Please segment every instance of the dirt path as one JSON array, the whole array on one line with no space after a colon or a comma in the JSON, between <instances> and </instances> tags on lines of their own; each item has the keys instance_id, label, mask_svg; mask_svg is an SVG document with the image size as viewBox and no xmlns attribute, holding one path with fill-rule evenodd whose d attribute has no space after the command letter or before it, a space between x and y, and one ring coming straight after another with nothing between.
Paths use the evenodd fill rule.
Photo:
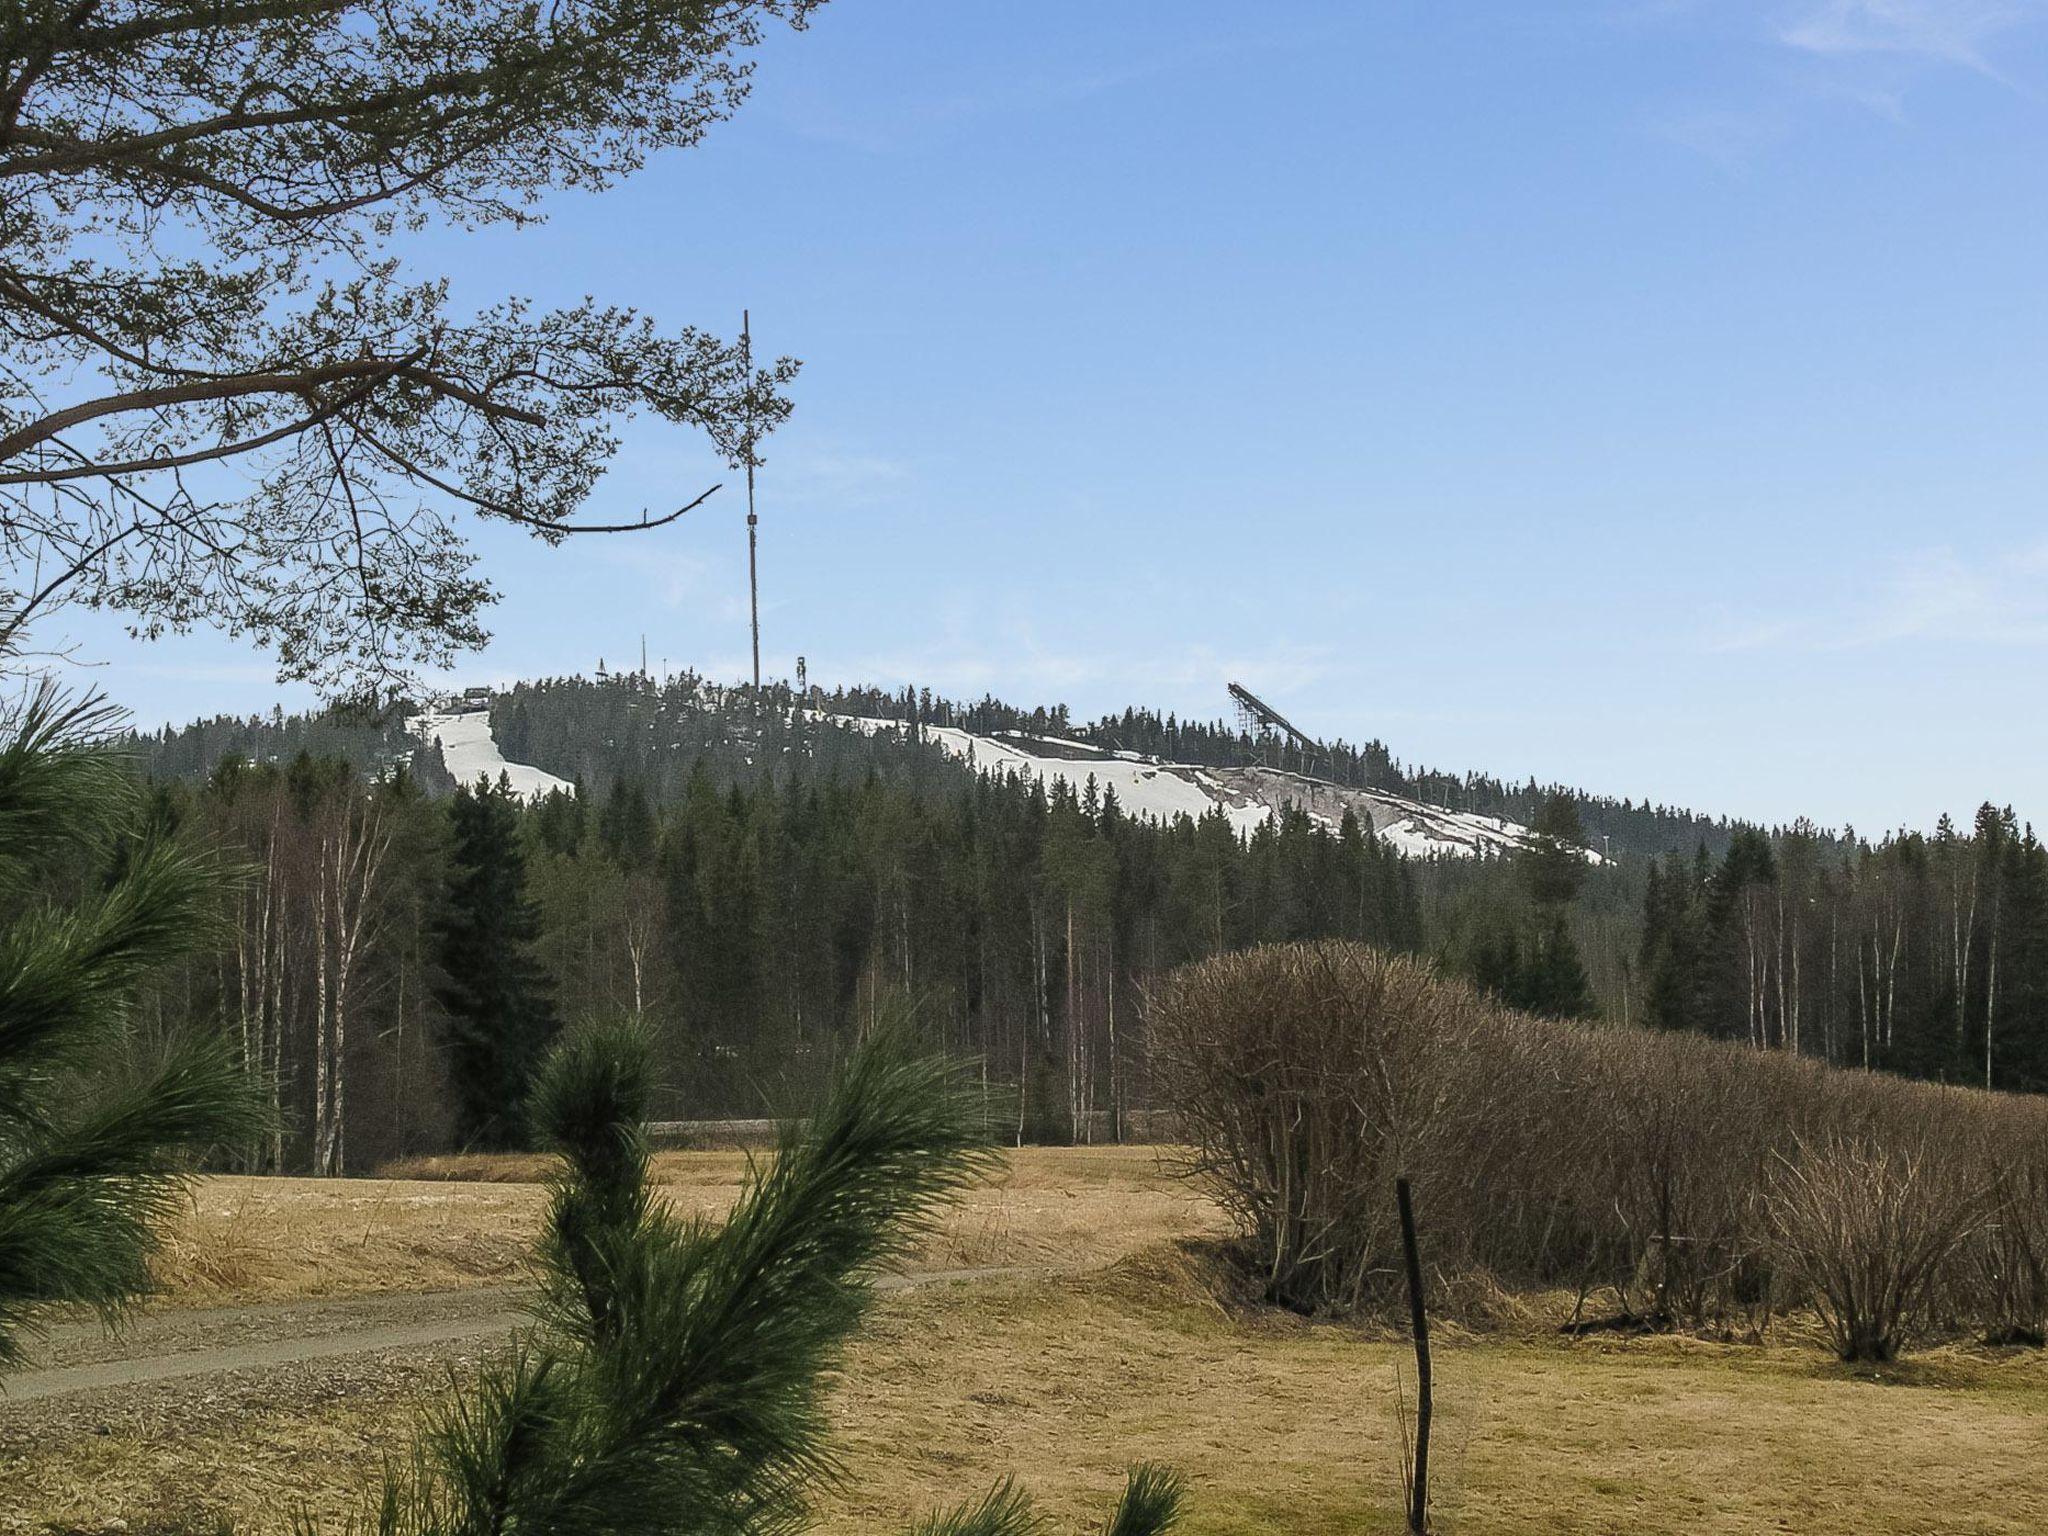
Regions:
<instances>
[{"instance_id":1,"label":"dirt path","mask_svg":"<svg viewBox=\"0 0 2048 1536\"><path fill-rule=\"evenodd\" d=\"M308 1362L416 1351L446 1352L445 1347L506 1335L532 1321L520 1308L520 1292L504 1287L455 1292L402 1294L261 1306L145 1313L118 1335L109 1335L94 1322L67 1322L52 1329L38 1355L52 1364L0 1380L0 1408L41 1399L220 1374L264 1372ZM1003 1266L890 1275L877 1281L878 1290L893 1291L920 1285L1025 1278L1049 1272L1043 1269Z\"/></svg>"},{"instance_id":2,"label":"dirt path","mask_svg":"<svg viewBox=\"0 0 2048 1536\"><path fill-rule=\"evenodd\" d=\"M9 1377L0 1386L8 1403L215 1373L259 1370L307 1361L458 1342L488 1334L505 1335L531 1320L509 1303L507 1292L484 1292L453 1306L435 1306L443 1297L390 1298L412 1305L372 1308L356 1303L330 1317L322 1307L302 1305L290 1309L297 1319L337 1325L268 1338L279 1320L261 1315L264 1309L230 1309L179 1320L195 1333L210 1333L217 1327L241 1334L237 1342L163 1352L119 1353L109 1358L41 1369ZM435 1315L418 1316L421 1302Z\"/></svg>"}]
</instances>

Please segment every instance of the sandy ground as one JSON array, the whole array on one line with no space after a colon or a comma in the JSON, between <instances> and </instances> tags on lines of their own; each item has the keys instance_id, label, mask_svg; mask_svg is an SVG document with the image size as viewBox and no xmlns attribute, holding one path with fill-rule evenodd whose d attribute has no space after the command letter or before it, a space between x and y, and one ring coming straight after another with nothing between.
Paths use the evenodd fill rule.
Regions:
<instances>
[{"instance_id":1,"label":"sandy ground","mask_svg":"<svg viewBox=\"0 0 2048 1536\"><path fill-rule=\"evenodd\" d=\"M958 1215L928 1254L1033 1255L1032 1271L885 1295L834 1392L846 1477L820 1504L826 1532L890 1532L1015 1472L1061 1529L1094 1528L1129 1461L1165 1459L1193 1478L1188 1535L1398 1531L1397 1346L1344 1329L1221 1308L1175 1240L1216 1230L1214 1213L1161 1173L1149 1152L1030 1153ZM2048 1364L2039 1355L1941 1349L1874 1376L1851 1375L1804 1342L1730 1346L1683 1339L1565 1341L1534 1327L1478 1340L1447 1330L1437 1358L1439 1530L1470 1533L1609 1532L2019 1533L2048 1529ZM402 1452L422 1401L498 1342L490 1330L459 1339L0 1406L0 1531L109 1530L175 1536L214 1511L258 1529L283 1529L301 1503L336 1529L387 1455ZM315 1185L220 1180L201 1191L192 1242L214 1221L238 1222L254 1255L233 1272L166 1269L174 1302L120 1347L133 1353L309 1335L348 1318L492 1317L543 1192L523 1184ZM663 1164L671 1193L711 1210L731 1198L743 1160L686 1153ZM396 1296L397 1276L451 1274L464 1290ZM103 1352L79 1329L52 1342L74 1364Z\"/></svg>"}]
</instances>

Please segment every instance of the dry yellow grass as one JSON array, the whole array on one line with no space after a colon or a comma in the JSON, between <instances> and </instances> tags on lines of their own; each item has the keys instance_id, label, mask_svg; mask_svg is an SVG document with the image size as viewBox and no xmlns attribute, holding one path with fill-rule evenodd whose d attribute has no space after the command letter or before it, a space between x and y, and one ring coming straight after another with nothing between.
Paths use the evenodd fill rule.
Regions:
<instances>
[{"instance_id":1,"label":"dry yellow grass","mask_svg":"<svg viewBox=\"0 0 2048 1536\"><path fill-rule=\"evenodd\" d=\"M467 1287L514 1281L545 1206L545 1160L537 1158L422 1159L401 1170L428 1177L330 1180L218 1176L199 1181L187 1217L170 1232L155 1267L165 1303L183 1305ZM913 1262L926 1270L1007 1265L1084 1269L1172 1238L1220 1230L1214 1207L1166 1173L1152 1148L1026 1148L1012 1154L1003 1175L968 1193ZM717 1216L731 1206L750 1163L738 1152L677 1152L658 1155L655 1172L664 1196L683 1212Z\"/></svg>"},{"instance_id":2,"label":"dry yellow grass","mask_svg":"<svg viewBox=\"0 0 2048 1536\"><path fill-rule=\"evenodd\" d=\"M1395 1375L1408 1361L1403 1345L1287 1317L1228 1313L1214 1302L1170 1239L1215 1228L1215 1214L1164 1175L1150 1151L1029 1151L954 1218L927 1267L1046 1262L1071 1271L1038 1279L950 1285L883 1297L836 1390L835 1414L848 1477L820 1508L824 1532L900 1531L917 1515L1015 1473L1068 1530L1096 1524L1128 1461L1152 1457L1185 1468L1195 1485L1186 1536L1399 1530ZM1950 1349L1915 1357L1879 1380L1851 1375L1793 1329L1766 1347L1670 1338L1563 1341L1535 1324L1484 1338L1448 1333L1438 1355L1439 1528L1451 1536L1581 1532L1634 1536L1783 1531L1829 1536L1992 1536L2048 1529L2048 1359ZM415 1404L359 1395L209 1426L122 1430L0 1457L0 1531L123 1517L137 1530L153 1515L210 1507L267 1530L298 1504L337 1518L409 1432ZM245 1254L219 1279L172 1274L178 1298L308 1294L507 1274L544 1195L531 1183L208 1181L188 1240L196 1254L224 1222ZM736 1154L682 1154L662 1160L670 1197L704 1211L728 1202L745 1166Z\"/></svg>"},{"instance_id":3,"label":"dry yellow grass","mask_svg":"<svg viewBox=\"0 0 2048 1536\"><path fill-rule=\"evenodd\" d=\"M383 1180L330 1180L220 1176L199 1180L185 1216L167 1233L153 1266L164 1304L185 1305L459 1287L506 1282L515 1276L544 1206L544 1191L535 1186L462 1186Z\"/></svg>"},{"instance_id":4,"label":"dry yellow grass","mask_svg":"<svg viewBox=\"0 0 2048 1536\"><path fill-rule=\"evenodd\" d=\"M1779 1529L1819 1533L2024 1532L2048 1528L2048 1495L2038 1471L2048 1439L2048 1373L2038 1359L1994 1362L1944 1354L1918 1373L1923 1384L1883 1384L1847 1377L1810 1352L1651 1341L1619 1348L1497 1340L1451 1347L1438 1357L1440 1526L1448 1532L1744 1532ZM1398 1444L1393 1383L1406 1351L1332 1329L1237 1322L1130 1289L1055 1285L989 1297L971 1312L953 1298L918 1296L889 1309L850 1371L843 1417L862 1474L835 1505L834 1526L866 1528L1013 1466L1042 1487L1049 1508L1078 1523L1130 1458L1162 1458L1189 1469L1200 1491L1191 1532L1397 1530Z\"/></svg>"},{"instance_id":5,"label":"dry yellow grass","mask_svg":"<svg viewBox=\"0 0 2048 1536\"><path fill-rule=\"evenodd\" d=\"M1129 1460L1154 1457L1186 1469L1195 1485L1186 1536L1398 1530L1394 1374L1406 1351L1341 1329L1225 1315L1150 1256L1139 1264L1081 1277L950 1286L887 1297L849 1360L835 1408L848 1477L821 1507L823 1532L901 1531L916 1515L1016 1473L1064 1529L1094 1526ZM1723 1346L1671 1339L1577 1344L1527 1338L1455 1343L1438 1355L1440 1528L1450 1536L1585 1532L1662 1536L1790 1530L1822 1536L2024 1533L2048 1528L2048 1498L2038 1471L2048 1439L2048 1363L1944 1351L1885 1383L1851 1377L1808 1348ZM115 1434L0 1469L37 1517L70 1519L207 1505L267 1529L296 1500L335 1517L406 1434L410 1411L402 1404L353 1402L219 1431L144 1441Z\"/></svg>"}]
</instances>

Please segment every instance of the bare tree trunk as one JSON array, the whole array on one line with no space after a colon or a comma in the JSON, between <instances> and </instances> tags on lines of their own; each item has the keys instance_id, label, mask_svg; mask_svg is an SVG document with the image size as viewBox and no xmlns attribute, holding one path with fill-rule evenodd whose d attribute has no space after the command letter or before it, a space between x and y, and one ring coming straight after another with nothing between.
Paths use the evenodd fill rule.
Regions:
<instances>
[{"instance_id":1,"label":"bare tree trunk","mask_svg":"<svg viewBox=\"0 0 2048 1536\"><path fill-rule=\"evenodd\" d=\"M1790 1050L1796 1055L1802 1051L1803 928L1799 916L1799 908L1795 900L1790 919L1790 949L1789 953L1790 975L1789 996L1785 989L1784 966L1781 960L1781 998L1788 998L1790 1012L1788 1029ZM1781 924L1783 909L1781 903Z\"/></svg>"},{"instance_id":2,"label":"bare tree trunk","mask_svg":"<svg viewBox=\"0 0 2048 1536\"><path fill-rule=\"evenodd\" d=\"M1990 1090L1994 1085L1993 1059L1994 1055L1995 1011L1997 994L1999 934L1996 911L1994 910L1989 952L1987 959L1987 990L1984 1032L1985 1087Z\"/></svg>"},{"instance_id":3,"label":"bare tree trunk","mask_svg":"<svg viewBox=\"0 0 2048 1536\"><path fill-rule=\"evenodd\" d=\"M289 971L287 942L288 928L282 910L288 893L284 890L281 854L283 811L281 802L273 811L266 888L263 944L265 955L265 1006L267 1042L264 1067L268 1080L272 1114L271 1125L270 1172L283 1172L283 1077L285 1016L287 1007Z\"/></svg>"},{"instance_id":4,"label":"bare tree trunk","mask_svg":"<svg viewBox=\"0 0 2048 1536\"><path fill-rule=\"evenodd\" d=\"M313 1044L315 1067L314 1144L314 1174L321 1176L333 1175L334 1134L331 1092L332 1056L332 1032L329 963L329 840L324 835L319 842L314 887L314 916L311 936L314 947L315 977L315 999Z\"/></svg>"},{"instance_id":5,"label":"bare tree trunk","mask_svg":"<svg viewBox=\"0 0 2048 1536\"><path fill-rule=\"evenodd\" d=\"M1796 1051L1796 1041L1793 1036L1787 993L1786 936L1786 918L1784 882L1782 876L1775 888L1775 904L1774 941L1777 962L1775 982L1778 1006L1778 1023L1779 1043L1782 1047Z\"/></svg>"},{"instance_id":6,"label":"bare tree trunk","mask_svg":"<svg viewBox=\"0 0 2048 1536\"><path fill-rule=\"evenodd\" d=\"M1113 930L1108 940L1106 988L1107 1047L1109 1055L1111 1140L1120 1145L1124 1139L1124 1088L1116 1023L1116 982L1114 936Z\"/></svg>"},{"instance_id":7,"label":"bare tree trunk","mask_svg":"<svg viewBox=\"0 0 2048 1536\"><path fill-rule=\"evenodd\" d=\"M298 1066L296 1026L303 1016L303 995L305 987L301 955L292 955L289 961L282 962L275 1039L276 1056L275 1070L282 1095L286 1065ZM290 930L280 926L279 947L281 959L290 953ZM280 1131L278 1138L278 1171L283 1172L282 1155L284 1144Z\"/></svg>"},{"instance_id":8,"label":"bare tree trunk","mask_svg":"<svg viewBox=\"0 0 2048 1536\"><path fill-rule=\"evenodd\" d=\"M406 954L401 953L397 969L397 990L393 1055L392 1102L393 1126L397 1153L402 1157L410 1155L410 1117L404 1087L406 1081L405 1060L405 1019L407 982L409 970Z\"/></svg>"},{"instance_id":9,"label":"bare tree trunk","mask_svg":"<svg viewBox=\"0 0 2048 1536\"><path fill-rule=\"evenodd\" d=\"M1967 903L1963 899L1959 881L1951 880L1951 908L1954 979L1956 1051L1959 1064L1967 1055L1967 991L1970 963L1970 951L1973 946L1977 891L1976 853L1973 846Z\"/></svg>"},{"instance_id":10,"label":"bare tree trunk","mask_svg":"<svg viewBox=\"0 0 2048 1536\"><path fill-rule=\"evenodd\" d=\"M1870 989L1866 984L1866 976L1863 964L1861 938L1859 934L1857 944L1858 1017L1861 1035L1861 1065L1867 1071L1871 1065L1871 1008ZM1871 976L1875 975L1876 955L1875 940L1873 940Z\"/></svg>"},{"instance_id":11,"label":"bare tree trunk","mask_svg":"<svg viewBox=\"0 0 2048 1536\"><path fill-rule=\"evenodd\" d=\"M1903 940L1903 902L1895 911L1894 925L1889 959L1887 963L1883 1044L1888 1054L1892 1048L1896 1013L1897 968Z\"/></svg>"},{"instance_id":12,"label":"bare tree trunk","mask_svg":"<svg viewBox=\"0 0 2048 1536\"><path fill-rule=\"evenodd\" d=\"M1075 986L1075 966L1073 962L1073 892L1067 893L1067 1135L1077 1143L1085 1140L1081 1123L1081 1007Z\"/></svg>"},{"instance_id":13,"label":"bare tree trunk","mask_svg":"<svg viewBox=\"0 0 2048 1536\"><path fill-rule=\"evenodd\" d=\"M623 925L625 941L631 975L633 1013L636 1019L645 1018L645 963L653 935L652 900L634 900L629 889L628 906Z\"/></svg>"},{"instance_id":14,"label":"bare tree trunk","mask_svg":"<svg viewBox=\"0 0 2048 1536\"><path fill-rule=\"evenodd\" d=\"M1016 1133L1016 1145L1021 1148L1024 1144L1027 1119L1029 1090L1030 1032L1028 1026L1019 1031L1020 1048L1017 1104L1018 1110Z\"/></svg>"},{"instance_id":15,"label":"bare tree trunk","mask_svg":"<svg viewBox=\"0 0 2048 1536\"><path fill-rule=\"evenodd\" d=\"M352 1005L352 985L361 948L370 933L378 880L389 841L380 810L371 805L358 813L346 797L337 806L335 826L322 844L321 920L316 926L316 938L323 946L319 962L325 1028L322 1035L325 1058L321 1075L325 1089L319 1103L323 1129L318 1151L320 1173L337 1177L345 1171L347 1098L346 1063L348 1013Z\"/></svg>"},{"instance_id":16,"label":"bare tree trunk","mask_svg":"<svg viewBox=\"0 0 2048 1536\"><path fill-rule=\"evenodd\" d=\"M251 929L253 921L252 909L262 897L245 889L238 897L235 953L237 1002L242 1066L245 1073L253 1072L254 1029L253 988L254 979L250 956Z\"/></svg>"},{"instance_id":17,"label":"bare tree trunk","mask_svg":"<svg viewBox=\"0 0 2048 1536\"><path fill-rule=\"evenodd\" d=\"M1835 1022L1838 979L1839 914L1831 910L1829 920L1829 948L1827 993L1822 1019L1824 1059L1829 1066L1835 1065Z\"/></svg>"},{"instance_id":18,"label":"bare tree trunk","mask_svg":"<svg viewBox=\"0 0 2048 1536\"><path fill-rule=\"evenodd\" d=\"M1744 904L1745 928L1745 944L1748 972L1748 998L1749 1028L1752 1046L1762 1048L1768 1045L1767 1026L1763 1004L1767 982L1765 970L1760 960L1760 947L1757 933L1756 904L1752 895Z\"/></svg>"}]
</instances>

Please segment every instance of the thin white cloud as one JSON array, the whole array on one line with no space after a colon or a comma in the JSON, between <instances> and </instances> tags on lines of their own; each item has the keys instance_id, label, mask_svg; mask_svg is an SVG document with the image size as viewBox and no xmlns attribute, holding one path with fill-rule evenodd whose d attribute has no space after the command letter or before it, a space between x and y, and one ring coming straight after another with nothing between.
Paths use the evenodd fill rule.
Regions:
<instances>
[{"instance_id":1,"label":"thin white cloud","mask_svg":"<svg viewBox=\"0 0 2048 1536\"><path fill-rule=\"evenodd\" d=\"M1746 83L1723 82L1717 92L1668 106L1646 120L1647 130L1738 175L1794 137L1820 113L1850 107L1902 129L1911 125L1907 106L1916 82L1941 71L1965 70L2013 90L2030 91L2030 84L2006 72L2021 30L2048 19L2048 0L1778 0L1734 6L1697 0L1665 0L1624 10L1618 20L1631 28L1681 29L1723 38L1732 27L1750 44L1768 48L1769 65Z\"/></svg>"},{"instance_id":2,"label":"thin white cloud","mask_svg":"<svg viewBox=\"0 0 2048 1536\"><path fill-rule=\"evenodd\" d=\"M1785 27L1778 36L1786 45L1807 53L1825 56L1889 54L1957 65L1996 76L1986 51L1995 38L2041 13L2037 0L1828 0Z\"/></svg>"},{"instance_id":3,"label":"thin white cloud","mask_svg":"<svg viewBox=\"0 0 2048 1536\"><path fill-rule=\"evenodd\" d=\"M1076 67L1021 72L1007 68L957 83L942 91L826 95L818 91L792 92L772 104L788 128L801 136L880 155L937 134L959 132L962 124L982 119L1031 114L1144 85L1159 78L1221 64L1241 65L1250 56L1328 47L1351 30L1343 24L1277 27L1263 23L1256 31L1184 44L1145 55L1083 64Z\"/></svg>"},{"instance_id":4,"label":"thin white cloud","mask_svg":"<svg viewBox=\"0 0 2048 1536\"><path fill-rule=\"evenodd\" d=\"M1898 560L1843 599L1796 615L1742 613L1722 609L1711 614L1698 645L1708 653L1853 650L1908 642L1962 644L1994 649L2035 649L2048 643L2048 543L1993 557L1969 561L1950 547L1931 549Z\"/></svg>"},{"instance_id":5,"label":"thin white cloud","mask_svg":"<svg viewBox=\"0 0 2048 1536\"><path fill-rule=\"evenodd\" d=\"M1709 615L1706 628L1699 640L1699 648L1708 654L1728 654L1776 649L1800 643L1799 625L1790 620L1749 617L1720 608Z\"/></svg>"},{"instance_id":6,"label":"thin white cloud","mask_svg":"<svg viewBox=\"0 0 2048 1536\"><path fill-rule=\"evenodd\" d=\"M589 552L603 563L626 570L654 595L664 608L713 614L724 620L745 620L749 611L744 566L732 559L712 557L645 544L629 545L610 544Z\"/></svg>"},{"instance_id":7,"label":"thin white cloud","mask_svg":"<svg viewBox=\"0 0 2048 1536\"><path fill-rule=\"evenodd\" d=\"M776 504L842 509L866 507L898 497L914 484L915 477L908 462L877 453L843 449L805 447L774 458L763 471L756 490L766 506Z\"/></svg>"},{"instance_id":8,"label":"thin white cloud","mask_svg":"<svg viewBox=\"0 0 2048 1536\"><path fill-rule=\"evenodd\" d=\"M1846 103L1862 109L1896 126L1905 127L1908 123L1905 92L1897 86L1846 78L1833 77L1812 81L1808 93L1822 101Z\"/></svg>"},{"instance_id":9,"label":"thin white cloud","mask_svg":"<svg viewBox=\"0 0 2048 1536\"><path fill-rule=\"evenodd\" d=\"M1120 89L1215 55L1213 49L1191 50L1059 73L1006 76L940 95L901 94L885 102L874 96L829 98L817 93L790 96L778 104L786 125L799 136L875 154L887 153L974 119L1043 110Z\"/></svg>"},{"instance_id":10,"label":"thin white cloud","mask_svg":"<svg viewBox=\"0 0 2048 1536\"><path fill-rule=\"evenodd\" d=\"M1078 711L1164 697L1211 696L1217 715L1227 711L1226 682L1241 681L1278 701L1337 678L1341 670L1328 647L1280 646L1251 650L1166 642L1140 655L1125 644L1046 643L1029 624L1004 625L1000 634L954 619L940 636L912 646L855 656L833 674L846 680L893 686L929 686L957 699L989 691L1020 704L1061 701L1073 703Z\"/></svg>"},{"instance_id":11,"label":"thin white cloud","mask_svg":"<svg viewBox=\"0 0 2048 1536\"><path fill-rule=\"evenodd\" d=\"M1903 563L1891 580L1880 604L1861 629L1842 638L1845 645L1876 644L1910 639L1959 640L1995 646L2033 647L2048 644L2048 593L2044 593L2041 578L2048 551L2037 547L2002 560L1973 564L1944 548Z\"/></svg>"},{"instance_id":12,"label":"thin white cloud","mask_svg":"<svg viewBox=\"0 0 2048 1536\"><path fill-rule=\"evenodd\" d=\"M1691 111L1666 118L1656 124L1656 131L1666 139L1700 155L1732 174L1745 171L1755 159L1788 138L1791 125L1786 112L1774 105L1751 108L1717 108Z\"/></svg>"}]
</instances>

